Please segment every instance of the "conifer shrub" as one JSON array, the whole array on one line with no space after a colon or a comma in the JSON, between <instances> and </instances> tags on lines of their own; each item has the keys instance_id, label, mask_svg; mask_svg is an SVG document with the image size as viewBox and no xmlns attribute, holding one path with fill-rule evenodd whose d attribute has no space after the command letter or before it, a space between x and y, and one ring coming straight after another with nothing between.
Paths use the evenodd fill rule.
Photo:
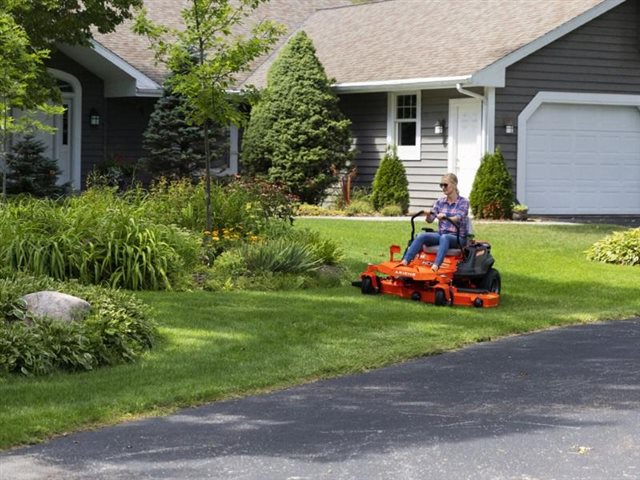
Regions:
<instances>
[{"instance_id":1,"label":"conifer shrub","mask_svg":"<svg viewBox=\"0 0 640 480\"><path fill-rule=\"evenodd\" d=\"M486 153L482 159L474 180L469 200L474 217L489 219L506 219L511 218L513 200L512 179L507 169L504 158L500 150L496 149L495 153Z\"/></svg>"},{"instance_id":2,"label":"conifer shrub","mask_svg":"<svg viewBox=\"0 0 640 480\"><path fill-rule=\"evenodd\" d=\"M245 173L267 177L270 181L284 184L303 202L317 204L324 198L326 189L338 180L335 172L341 171L352 157L351 147L350 124L338 108L338 98L330 87L330 82L317 56L312 42L305 32L300 32L291 39L269 71L268 82L259 102L253 108L249 124L244 136L241 163Z\"/></svg>"},{"instance_id":3,"label":"conifer shrub","mask_svg":"<svg viewBox=\"0 0 640 480\"><path fill-rule=\"evenodd\" d=\"M399 206L403 213L408 210L409 202L409 198L408 183L404 166L398 156L396 146L388 147L374 178L371 198L373 206L377 210L382 210L385 206L394 205Z\"/></svg>"},{"instance_id":4,"label":"conifer shrub","mask_svg":"<svg viewBox=\"0 0 640 480\"><path fill-rule=\"evenodd\" d=\"M173 179L195 176L204 169L205 162L204 151L204 133L202 127L188 122L186 111L188 107L184 97L172 91L170 87L165 90L163 95L156 103L143 136L143 143L144 155L141 159L141 166L155 179L162 177ZM210 147L214 166L226 159L222 158L228 150L227 130L220 127L213 127L209 132L211 136Z\"/></svg>"},{"instance_id":5,"label":"conifer shrub","mask_svg":"<svg viewBox=\"0 0 640 480\"><path fill-rule=\"evenodd\" d=\"M8 170L7 175L7 194L29 194L36 197L55 197L64 194L69 188L68 184L57 185L57 181L61 171L56 161L45 156L45 147L42 141L36 140L31 134L15 144L7 157Z\"/></svg>"}]
</instances>

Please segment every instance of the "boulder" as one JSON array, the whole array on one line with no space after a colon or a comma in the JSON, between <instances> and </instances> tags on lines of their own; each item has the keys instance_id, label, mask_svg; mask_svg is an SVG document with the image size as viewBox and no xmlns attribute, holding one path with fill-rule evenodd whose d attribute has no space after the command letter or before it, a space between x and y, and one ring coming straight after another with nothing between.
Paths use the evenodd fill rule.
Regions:
<instances>
[{"instance_id":1,"label":"boulder","mask_svg":"<svg viewBox=\"0 0 640 480\"><path fill-rule=\"evenodd\" d=\"M63 293L54 291L40 291L23 296L21 299L25 301L27 310L33 317L46 317L67 322L80 321L84 319L91 309L90 303L80 298Z\"/></svg>"}]
</instances>

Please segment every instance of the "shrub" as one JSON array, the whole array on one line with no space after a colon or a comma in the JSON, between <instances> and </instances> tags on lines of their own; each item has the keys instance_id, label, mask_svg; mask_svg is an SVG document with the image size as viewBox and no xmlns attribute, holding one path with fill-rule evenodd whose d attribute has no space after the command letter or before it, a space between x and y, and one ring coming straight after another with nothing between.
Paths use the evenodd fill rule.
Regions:
<instances>
[{"instance_id":1,"label":"shrub","mask_svg":"<svg viewBox=\"0 0 640 480\"><path fill-rule=\"evenodd\" d=\"M511 218L512 214L513 193L512 188L512 180L510 175L507 170L504 158L500 150L496 149L495 153L492 154L488 153L484 155L475 177L469 199L473 214L477 218L502 219Z\"/></svg>"},{"instance_id":2,"label":"shrub","mask_svg":"<svg viewBox=\"0 0 640 480\"><path fill-rule=\"evenodd\" d=\"M640 228L636 228L630 230L615 232L601 240L597 242L588 249L586 253L589 260L607 263L611 263L625 265L640 265Z\"/></svg>"},{"instance_id":3,"label":"shrub","mask_svg":"<svg viewBox=\"0 0 640 480\"><path fill-rule=\"evenodd\" d=\"M399 205L403 213L408 210L409 202L409 198L408 183L405 169L401 161L398 157L396 146L388 147L374 178L371 198L374 209L379 210L388 205Z\"/></svg>"},{"instance_id":4,"label":"shrub","mask_svg":"<svg viewBox=\"0 0 640 480\"><path fill-rule=\"evenodd\" d=\"M317 205L306 204L302 204L297 208L296 215L299 216L340 216L345 214L344 210L339 210L325 207Z\"/></svg>"},{"instance_id":5,"label":"shrub","mask_svg":"<svg viewBox=\"0 0 640 480\"><path fill-rule=\"evenodd\" d=\"M385 205L380 212L382 216L400 216L404 214L403 210L400 206L396 205Z\"/></svg>"},{"instance_id":6,"label":"shrub","mask_svg":"<svg viewBox=\"0 0 640 480\"><path fill-rule=\"evenodd\" d=\"M349 127L350 123L339 110L337 97L316 54L311 39L303 32L299 32L288 43L268 73L268 84L259 102L254 106L248 127L244 136L241 157L243 169L251 175L265 175L269 180L285 184L305 203L319 203L325 195L325 190L337 180L335 172L340 171L352 157Z\"/></svg>"},{"instance_id":7,"label":"shrub","mask_svg":"<svg viewBox=\"0 0 640 480\"><path fill-rule=\"evenodd\" d=\"M68 189L68 184L58 185L56 183L61 172L56 161L44 156L45 147L43 142L36 140L32 135L27 135L24 139L15 144L7 157L8 170L7 177L7 193L12 194L24 193L39 197L55 197L64 194Z\"/></svg>"},{"instance_id":8,"label":"shrub","mask_svg":"<svg viewBox=\"0 0 640 480\"><path fill-rule=\"evenodd\" d=\"M345 212L347 216L372 215L375 213L375 209L369 200L365 199L358 199L356 200L352 200Z\"/></svg>"},{"instance_id":9,"label":"shrub","mask_svg":"<svg viewBox=\"0 0 640 480\"><path fill-rule=\"evenodd\" d=\"M4 312L14 312L17 304L19 315L5 315L0 321L0 372L33 375L47 374L57 370L89 370L102 365L111 365L136 359L145 351L152 347L157 333L155 324L149 317L149 309L129 293L92 286L85 286L72 282L61 283L46 277L37 278L18 274L0 280L0 309ZM92 309L85 321L67 323L49 319L30 319L30 325L22 321L17 317L25 318L24 305L20 305L19 296L44 289L60 291L83 298L92 305Z\"/></svg>"}]
</instances>

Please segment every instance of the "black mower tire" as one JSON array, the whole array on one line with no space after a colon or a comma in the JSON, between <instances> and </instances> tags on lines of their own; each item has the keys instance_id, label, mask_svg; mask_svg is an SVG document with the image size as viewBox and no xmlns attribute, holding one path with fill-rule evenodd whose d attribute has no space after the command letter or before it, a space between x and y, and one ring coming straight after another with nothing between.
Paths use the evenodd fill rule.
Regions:
<instances>
[{"instance_id":1,"label":"black mower tire","mask_svg":"<svg viewBox=\"0 0 640 480\"><path fill-rule=\"evenodd\" d=\"M371 277L367 276L363 276L365 277L362 277L361 290L362 294L368 295L372 295L376 293Z\"/></svg>"},{"instance_id":2,"label":"black mower tire","mask_svg":"<svg viewBox=\"0 0 640 480\"><path fill-rule=\"evenodd\" d=\"M435 295L434 304L437 306L445 306L447 303L445 293L442 289L436 289L435 291Z\"/></svg>"},{"instance_id":3,"label":"black mower tire","mask_svg":"<svg viewBox=\"0 0 640 480\"><path fill-rule=\"evenodd\" d=\"M500 294L501 288L501 278L498 270L491 268L487 273L482 279L480 287L481 289L486 290L492 293Z\"/></svg>"}]
</instances>

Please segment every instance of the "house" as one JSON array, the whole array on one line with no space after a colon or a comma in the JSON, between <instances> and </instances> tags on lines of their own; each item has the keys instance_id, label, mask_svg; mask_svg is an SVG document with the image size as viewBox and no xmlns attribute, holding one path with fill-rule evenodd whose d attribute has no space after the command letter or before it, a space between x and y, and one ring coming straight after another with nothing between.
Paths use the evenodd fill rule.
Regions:
<instances>
[{"instance_id":1,"label":"house","mask_svg":"<svg viewBox=\"0 0 640 480\"><path fill-rule=\"evenodd\" d=\"M560 215L640 214L640 0L390 0L354 5L350 2L273 0L269 7L279 12L292 33L301 28L313 39L317 52L341 99L341 109L351 119L360 184L370 184L387 145L395 143L408 172L412 209L429 207L440 194L438 186L440 175L451 170L459 176L461 194L468 195L483 153L501 148L515 182L516 198L535 214ZM80 166L83 172L107 152L133 154L155 98L160 92L163 73L153 65L149 52L123 28L114 34L98 37L93 51L65 46L54 60L55 73L75 91L82 87L83 114L74 121L83 123L83 132L72 145L81 143ZM238 83L264 86L267 70L277 55L278 48ZM168 8L181 2L146 1L163 15L171 17ZM89 112L101 113L101 124L92 128ZM237 169L237 150L231 150L229 170Z\"/></svg>"}]
</instances>

